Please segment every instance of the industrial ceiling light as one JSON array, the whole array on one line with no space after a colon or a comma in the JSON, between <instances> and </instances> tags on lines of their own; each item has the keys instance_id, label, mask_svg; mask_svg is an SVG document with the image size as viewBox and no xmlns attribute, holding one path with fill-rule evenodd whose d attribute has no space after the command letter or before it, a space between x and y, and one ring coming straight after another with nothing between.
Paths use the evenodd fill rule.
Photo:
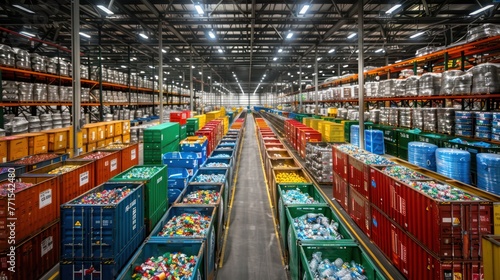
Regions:
<instances>
[{"instance_id":1,"label":"industrial ceiling light","mask_svg":"<svg viewBox=\"0 0 500 280\"><path fill-rule=\"evenodd\" d=\"M21 31L20 34L21 34L28 37L36 37L36 35L25 31Z\"/></svg>"},{"instance_id":2,"label":"industrial ceiling light","mask_svg":"<svg viewBox=\"0 0 500 280\"><path fill-rule=\"evenodd\" d=\"M149 39L149 38L144 32L140 32L138 35L142 37L144 39Z\"/></svg>"},{"instance_id":3,"label":"industrial ceiling light","mask_svg":"<svg viewBox=\"0 0 500 280\"><path fill-rule=\"evenodd\" d=\"M425 34L424 30L423 32L419 32L410 36L411 39L416 38L424 34Z\"/></svg>"},{"instance_id":4,"label":"industrial ceiling light","mask_svg":"<svg viewBox=\"0 0 500 280\"><path fill-rule=\"evenodd\" d=\"M278 51L278 53L284 52L283 51L283 49L281 47Z\"/></svg>"},{"instance_id":5,"label":"industrial ceiling light","mask_svg":"<svg viewBox=\"0 0 500 280\"><path fill-rule=\"evenodd\" d=\"M484 11L493 7L495 5L488 5L475 11L470 13L469 15L475 15Z\"/></svg>"},{"instance_id":6,"label":"industrial ceiling light","mask_svg":"<svg viewBox=\"0 0 500 280\"><path fill-rule=\"evenodd\" d=\"M402 61L402 60L396 60L395 63L403 62Z\"/></svg>"},{"instance_id":7,"label":"industrial ceiling light","mask_svg":"<svg viewBox=\"0 0 500 280\"><path fill-rule=\"evenodd\" d=\"M97 5L97 7L109 15L113 15L115 13L113 12L106 7L102 5Z\"/></svg>"},{"instance_id":8,"label":"industrial ceiling light","mask_svg":"<svg viewBox=\"0 0 500 280\"><path fill-rule=\"evenodd\" d=\"M335 51L335 48L333 48L329 50L328 53L331 53Z\"/></svg>"},{"instance_id":9,"label":"industrial ceiling light","mask_svg":"<svg viewBox=\"0 0 500 280\"><path fill-rule=\"evenodd\" d=\"M175 60L179 62L181 60L177 57L175 57Z\"/></svg>"},{"instance_id":10,"label":"industrial ceiling light","mask_svg":"<svg viewBox=\"0 0 500 280\"><path fill-rule=\"evenodd\" d=\"M209 31L209 33L208 34L211 39L215 39L216 37L213 31Z\"/></svg>"},{"instance_id":11,"label":"industrial ceiling light","mask_svg":"<svg viewBox=\"0 0 500 280\"><path fill-rule=\"evenodd\" d=\"M386 14L390 14L403 5L399 4L396 4L398 5L394 5L393 7L386 11Z\"/></svg>"},{"instance_id":12,"label":"industrial ceiling light","mask_svg":"<svg viewBox=\"0 0 500 280\"><path fill-rule=\"evenodd\" d=\"M346 68L350 65L343 65L343 68Z\"/></svg>"},{"instance_id":13,"label":"industrial ceiling light","mask_svg":"<svg viewBox=\"0 0 500 280\"><path fill-rule=\"evenodd\" d=\"M384 49L382 48L378 49L374 52L376 53L379 53L384 51Z\"/></svg>"},{"instance_id":14,"label":"industrial ceiling light","mask_svg":"<svg viewBox=\"0 0 500 280\"><path fill-rule=\"evenodd\" d=\"M350 39L356 36L358 34L355 33L350 34L347 38Z\"/></svg>"},{"instance_id":15,"label":"industrial ceiling light","mask_svg":"<svg viewBox=\"0 0 500 280\"><path fill-rule=\"evenodd\" d=\"M203 15L204 13L203 9L202 8L201 4L197 4L196 3L195 8L199 15Z\"/></svg>"},{"instance_id":16,"label":"industrial ceiling light","mask_svg":"<svg viewBox=\"0 0 500 280\"><path fill-rule=\"evenodd\" d=\"M13 4L12 6L28 13L34 14L35 12L23 6L17 4Z\"/></svg>"},{"instance_id":17,"label":"industrial ceiling light","mask_svg":"<svg viewBox=\"0 0 500 280\"><path fill-rule=\"evenodd\" d=\"M276 61L277 59L277 57L275 57L274 56L273 61Z\"/></svg>"},{"instance_id":18,"label":"industrial ceiling light","mask_svg":"<svg viewBox=\"0 0 500 280\"><path fill-rule=\"evenodd\" d=\"M223 50L219 48L218 51L219 53L223 53Z\"/></svg>"},{"instance_id":19,"label":"industrial ceiling light","mask_svg":"<svg viewBox=\"0 0 500 280\"><path fill-rule=\"evenodd\" d=\"M286 34L286 39L291 39L293 36L293 32L289 31L287 35Z\"/></svg>"},{"instance_id":20,"label":"industrial ceiling light","mask_svg":"<svg viewBox=\"0 0 500 280\"><path fill-rule=\"evenodd\" d=\"M322 58L323 57L319 57L318 56L317 61L320 61Z\"/></svg>"},{"instance_id":21,"label":"industrial ceiling light","mask_svg":"<svg viewBox=\"0 0 500 280\"><path fill-rule=\"evenodd\" d=\"M162 49L163 54L164 53L166 53L168 52L164 49Z\"/></svg>"},{"instance_id":22,"label":"industrial ceiling light","mask_svg":"<svg viewBox=\"0 0 500 280\"><path fill-rule=\"evenodd\" d=\"M305 6L304 4L299 12L299 15L305 15L307 11L310 7L310 5L309 4L305 4Z\"/></svg>"},{"instance_id":23,"label":"industrial ceiling light","mask_svg":"<svg viewBox=\"0 0 500 280\"><path fill-rule=\"evenodd\" d=\"M123 65L121 65L121 68L127 68L127 66Z\"/></svg>"},{"instance_id":24,"label":"industrial ceiling light","mask_svg":"<svg viewBox=\"0 0 500 280\"><path fill-rule=\"evenodd\" d=\"M79 32L80 35L87 38L91 38L91 36L85 33L81 32Z\"/></svg>"}]
</instances>

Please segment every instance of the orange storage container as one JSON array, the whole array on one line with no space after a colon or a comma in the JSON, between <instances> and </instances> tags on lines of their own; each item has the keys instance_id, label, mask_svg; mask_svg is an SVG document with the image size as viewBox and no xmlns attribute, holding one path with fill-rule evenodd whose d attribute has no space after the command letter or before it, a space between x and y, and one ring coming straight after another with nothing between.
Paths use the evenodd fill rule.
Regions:
<instances>
[{"instance_id":1,"label":"orange storage container","mask_svg":"<svg viewBox=\"0 0 500 280\"><path fill-rule=\"evenodd\" d=\"M13 136L11 137L6 137L3 139L9 140L8 143L8 161L11 161L25 157L29 155L28 146L29 148L28 142L28 138L24 137L17 137Z\"/></svg>"},{"instance_id":2,"label":"orange storage container","mask_svg":"<svg viewBox=\"0 0 500 280\"><path fill-rule=\"evenodd\" d=\"M20 178L22 182L18 182L11 184L9 180L0 181L0 252L10 247L9 239L10 235L15 237L15 244L19 244L23 240L35 234L45 227L59 218L60 210L60 198L58 181L56 177L35 177L31 178ZM20 188L26 184L32 184L32 186L22 189ZM9 187L17 188L12 193L9 189ZM14 227L8 227L12 223L16 224L15 225L15 230L12 230ZM13 218L17 220L10 220Z\"/></svg>"},{"instance_id":3,"label":"orange storage container","mask_svg":"<svg viewBox=\"0 0 500 280\"><path fill-rule=\"evenodd\" d=\"M135 143L131 144L115 144L109 145L104 148L98 149L101 151L119 151L121 154L121 166L122 170L126 170L133 166L138 165L139 163L139 145L138 143Z\"/></svg>"},{"instance_id":4,"label":"orange storage container","mask_svg":"<svg viewBox=\"0 0 500 280\"><path fill-rule=\"evenodd\" d=\"M0 162L3 163L7 162L8 160L8 141L7 141L3 139L1 140L0 141Z\"/></svg>"}]
</instances>

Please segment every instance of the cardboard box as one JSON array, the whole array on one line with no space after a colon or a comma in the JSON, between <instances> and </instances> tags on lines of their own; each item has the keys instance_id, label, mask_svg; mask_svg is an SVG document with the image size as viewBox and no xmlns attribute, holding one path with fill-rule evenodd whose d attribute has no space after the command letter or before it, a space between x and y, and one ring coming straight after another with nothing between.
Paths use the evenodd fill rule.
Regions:
<instances>
[{"instance_id":1,"label":"cardboard box","mask_svg":"<svg viewBox=\"0 0 500 280\"><path fill-rule=\"evenodd\" d=\"M19 159L25 157L29 155L29 150L28 137L18 137L12 136L14 137L6 137L3 139L8 139L8 161L11 161Z\"/></svg>"},{"instance_id":2,"label":"cardboard box","mask_svg":"<svg viewBox=\"0 0 500 280\"><path fill-rule=\"evenodd\" d=\"M122 143L130 143L130 135L128 132L127 134L123 134L122 137Z\"/></svg>"},{"instance_id":3,"label":"cardboard box","mask_svg":"<svg viewBox=\"0 0 500 280\"><path fill-rule=\"evenodd\" d=\"M101 140L103 141L98 141L97 144L97 148L101 148L106 146L106 140Z\"/></svg>"},{"instance_id":4,"label":"cardboard box","mask_svg":"<svg viewBox=\"0 0 500 280\"><path fill-rule=\"evenodd\" d=\"M83 128L81 129L82 135L82 143L85 144L83 145L88 144L88 130L87 128Z\"/></svg>"},{"instance_id":5,"label":"cardboard box","mask_svg":"<svg viewBox=\"0 0 500 280\"><path fill-rule=\"evenodd\" d=\"M68 146L68 136L69 128L64 128L60 129L56 129L50 130L47 132L49 140L48 139L49 145L48 151L49 150L50 151L65 150Z\"/></svg>"},{"instance_id":6,"label":"cardboard box","mask_svg":"<svg viewBox=\"0 0 500 280\"><path fill-rule=\"evenodd\" d=\"M3 163L7 162L8 160L8 141L1 139L0 142L0 162Z\"/></svg>"},{"instance_id":7,"label":"cardboard box","mask_svg":"<svg viewBox=\"0 0 500 280\"><path fill-rule=\"evenodd\" d=\"M115 136L113 139L113 143L122 143L122 137L121 135L119 136Z\"/></svg>"},{"instance_id":8,"label":"cardboard box","mask_svg":"<svg viewBox=\"0 0 500 280\"><path fill-rule=\"evenodd\" d=\"M81 131L77 133L77 148L82 148L83 146L83 132ZM68 147L71 149L73 149L73 128L71 127L68 133L69 134Z\"/></svg>"},{"instance_id":9,"label":"cardboard box","mask_svg":"<svg viewBox=\"0 0 500 280\"><path fill-rule=\"evenodd\" d=\"M32 133L30 137L29 138L29 154L32 155L36 154L47 153L48 151L48 135L44 133Z\"/></svg>"},{"instance_id":10,"label":"cardboard box","mask_svg":"<svg viewBox=\"0 0 500 280\"><path fill-rule=\"evenodd\" d=\"M105 126L105 137L108 138L113 138L115 135L115 122L108 122Z\"/></svg>"},{"instance_id":11,"label":"cardboard box","mask_svg":"<svg viewBox=\"0 0 500 280\"><path fill-rule=\"evenodd\" d=\"M106 125L102 124L103 125L98 125L97 128L97 138L98 142L101 141L105 140L106 138Z\"/></svg>"},{"instance_id":12,"label":"cardboard box","mask_svg":"<svg viewBox=\"0 0 500 280\"><path fill-rule=\"evenodd\" d=\"M128 134L130 133L130 129L131 125L130 124L130 120L125 120L121 121L122 123L122 134Z\"/></svg>"},{"instance_id":13,"label":"cardboard box","mask_svg":"<svg viewBox=\"0 0 500 280\"><path fill-rule=\"evenodd\" d=\"M87 145L86 152L90 152L96 150L97 148L97 143L90 143Z\"/></svg>"},{"instance_id":14,"label":"cardboard box","mask_svg":"<svg viewBox=\"0 0 500 280\"><path fill-rule=\"evenodd\" d=\"M123 134L123 122L121 121L118 121L114 122L115 129L114 136L119 136Z\"/></svg>"}]
</instances>

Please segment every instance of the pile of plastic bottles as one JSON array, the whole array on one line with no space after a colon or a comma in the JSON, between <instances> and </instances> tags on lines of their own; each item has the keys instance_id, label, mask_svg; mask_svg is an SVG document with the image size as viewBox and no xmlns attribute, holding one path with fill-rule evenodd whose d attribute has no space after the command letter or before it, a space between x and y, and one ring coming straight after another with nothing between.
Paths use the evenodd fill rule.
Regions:
<instances>
[{"instance_id":1,"label":"pile of plastic bottles","mask_svg":"<svg viewBox=\"0 0 500 280\"><path fill-rule=\"evenodd\" d=\"M154 279L166 279L187 280L192 278L198 259L194 256L188 256L182 253L166 253L161 256L148 258L145 262L140 265L135 267L132 277L133 280Z\"/></svg>"},{"instance_id":2,"label":"pile of plastic bottles","mask_svg":"<svg viewBox=\"0 0 500 280\"><path fill-rule=\"evenodd\" d=\"M312 254L312 259L309 263L309 267L313 275L315 280L324 280L363 280L368 279L366 275L364 275L364 268L359 264L354 261L346 262L342 258L338 258L332 263L328 258L322 259L322 252L316 252Z\"/></svg>"},{"instance_id":3,"label":"pile of plastic bottles","mask_svg":"<svg viewBox=\"0 0 500 280\"><path fill-rule=\"evenodd\" d=\"M298 189L295 189L291 190L287 190L284 192L282 197L285 204L311 204L320 203L317 201L307 193L303 193Z\"/></svg>"},{"instance_id":4,"label":"pile of plastic bottles","mask_svg":"<svg viewBox=\"0 0 500 280\"><path fill-rule=\"evenodd\" d=\"M189 193L183 198L182 203L193 204L216 204L220 197L220 193L214 190L198 190Z\"/></svg>"},{"instance_id":5,"label":"pile of plastic bottles","mask_svg":"<svg viewBox=\"0 0 500 280\"><path fill-rule=\"evenodd\" d=\"M158 234L158 236L169 237L197 237L202 238L206 236L211 221L211 217L199 214L199 213L192 214L188 213L184 213L184 214L177 216L172 217L163 227L161 231Z\"/></svg>"},{"instance_id":6,"label":"pile of plastic bottles","mask_svg":"<svg viewBox=\"0 0 500 280\"><path fill-rule=\"evenodd\" d=\"M89 193L80 199L73 201L72 204L78 204L99 205L118 204L122 200L130 194L131 190L130 188L125 187L123 188L117 188L100 192Z\"/></svg>"},{"instance_id":7,"label":"pile of plastic bottles","mask_svg":"<svg viewBox=\"0 0 500 280\"><path fill-rule=\"evenodd\" d=\"M320 240L338 240L343 239L343 236L338 232L339 224L333 220L331 221L326 217L322 214L310 213L294 219L293 225L297 231L298 239L305 240L309 239Z\"/></svg>"}]
</instances>

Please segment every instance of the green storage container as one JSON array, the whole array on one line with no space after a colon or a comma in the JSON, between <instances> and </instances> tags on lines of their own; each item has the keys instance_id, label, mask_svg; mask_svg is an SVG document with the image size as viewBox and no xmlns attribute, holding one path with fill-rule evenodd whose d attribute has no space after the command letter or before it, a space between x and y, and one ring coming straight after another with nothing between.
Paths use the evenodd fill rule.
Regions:
<instances>
[{"instance_id":1,"label":"green storage container","mask_svg":"<svg viewBox=\"0 0 500 280\"><path fill-rule=\"evenodd\" d=\"M392 156L398 157L398 149L397 145L391 143L385 142L385 153Z\"/></svg>"},{"instance_id":2,"label":"green storage container","mask_svg":"<svg viewBox=\"0 0 500 280\"><path fill-rule=\"evenodd\" d=\"M416 139L417 135L421 132L417 131L408 129L396 129L397 137L398 148L408 149L408 144L411 142L416 141Z\"/></svg>"},{"instance_id":3,"label":"green storage container","mask_svg":"<svg viewBox=\"0 0 500 280\"><path fill-rule=\"evenodd\" d=\"M293 190L297 189L301 192L305 194L306 193L319 203L313 205L327 206L327 203L324 198L314 184L306 183L297 183L293 184L278 184L276 189L277 193L276 196L278 199L278 219L281 237L282 244L287 244L287 232L289 224L286 214L286 208L290 206L305 206L311 204L294 204L284 203L282 198L284 193L288 190Z\"/></svg>"},{"instance_id":4,"label":"green storage container","mask_svg":"<svg viewBox=\"0 0 500 280\"><path fill-rule=\"evenodd\" d=\"M167 165L141 165L139 166L134 166L112 178L109 182L141 182L145 185L144 190L145 209L144 214L147 233L148 235L157 223L165 213L167 209L168 200L167 171ZM138 173L141 169L145 169L148 168L153 168L157 171L142 177ZM133 176L137 174L137 176Z\"/></svg>"},{"instance_id":5,"label":"green storage container","mask_svg":"<svg viewBox=\"0 0 500 280\"><path fill-rule=\"evenodd\" d=\"M312 255L317 252L321 252L322 259L328 259L333 263L337 258L341 258L345 262L349 262L354 261L363 267L364 273L362 274L371 280L377 280L386 279L380 271L375 265L373 261L362 248L359 247L356 243L347 241L343 244L331 244L323 243L316 245L301 245L299 249L300 256L299 279L310 280L314 280L314 274L309 267L309 263L312 259Z\"/></svg>"},{"instance_id":6,"label":"green storage container","mask_svg":"<svg viewBox=\"0 0 500 280\"><path fill-rule=\"evenodd\" d=\"M449 140L453 138L452 137L448 135L431 133L421 133L416 136L416 141L428 143L436 145L439 147L444 147L444 142Z\"/></svg>"},{"instance_id":7,"label":"green storage container","mask_svg":"<svg viewBox=\"0 0 500 280\"><path fill-rule=\"evenodd\" d=\"M143 135L144 143L160 143L162 147L174 141L179 139L180 135L180 128L179 123L173 123L169 122L161 124L145 129Z\"/></svg>"},{"instance_id":8,"label":"green storage container","mask_svg":"<svg viewBox=\"0 0 500 280\"><path fill-rule=\"evenodd\" d=\"M342 244L348 241L354 242L353 238L351 235L339 221L338 217L334 214L333 210L327 206L320 206L310 205L308 206L290 206L286 208L287 218L290 225L287 231L287 241L286 248L288 249L289 261L289 267L292 279L299 279L299 249L299 245L311 245L327 243L328 244ZM338 231L344 238L340 240L302 240L298 238L297 231L293 225L294 219L310 213L318 214L322 214L331 221L339 222Z\"/></svg>"},{"instance_id":9,"label":"green storage container","mask_svg":"<svg viewBox=\"0 0 500 280\"><path fill-rule=\"evenodd\" d=\"M185 139L187 134L187 125L180 125L179 128L179 135L180 139Z\"/></svg>"},{"instance_id":10,"label":"green storage container","mask_svg":"<svg viewBox=\"0 0 500 280\"><path fill-rule=\"evenodd\" d=\"M161 147L155 146L155 144L148 144L144 143L143 155L143 159L145 164L160 164L160 166L163 162L163 155L169 152L175 152L179 151L179 143L180 143L179 139L178 139L173 142L170 143L165 146Z\"/></svg>"},{"instance_id":11,"label":"green storage container","mask_svg":"<svg viewBox=\"0 0 500 280\"><path fill-rule=\"evenodd\" d=\"M384 132L384 142L386 143L390 143L396 145L398 144L398 140L397 133L395 128L391 126L376 124L377 125L373 125L373 129L375 129L380 130Z\"/></svg>"},{"instance_id":12,"label":"green storage container","mask_svg":"<svg viewBox=\"0 0 500 280\"><path fill-rule=\"evenodd\" d=\"M408 149L406 148L398 147L398 157L403 160L408 161Z\"/></svg>"}]
</instances>

